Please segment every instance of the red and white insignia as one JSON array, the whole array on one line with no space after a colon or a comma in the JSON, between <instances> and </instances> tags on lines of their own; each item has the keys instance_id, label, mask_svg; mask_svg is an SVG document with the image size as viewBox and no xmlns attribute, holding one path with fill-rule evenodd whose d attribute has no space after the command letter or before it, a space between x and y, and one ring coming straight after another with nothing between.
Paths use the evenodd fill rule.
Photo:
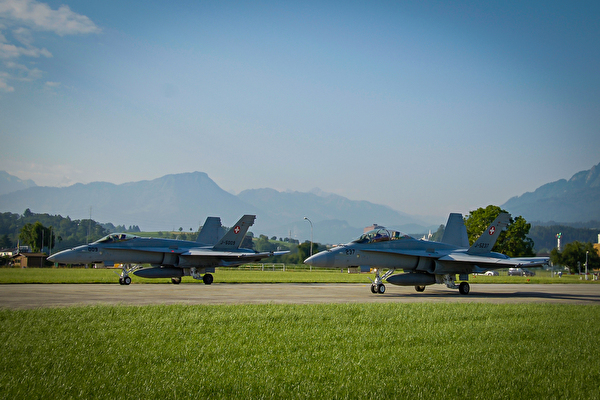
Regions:
<instances>
[{"instance_id":1,"label":"red and white insignia","mask_svg":"<svg viewBox=\"0 0 600 400\"><path fill-rule=\"evenodd\" d=\"M234 229L234 233L237 234L241 231L241 228L238 226L237 225Z\"/></svg>"},{"instance_id":2,"label":"red and white insignia","mask_svg":"<svg viewBox=\"0 0 600 400\"><path fill-rule=\"evenodd\" d=\"M493 225L489 230L489 235L493 235L495 232L496 229Z\"/></svg>"}]
</instances>

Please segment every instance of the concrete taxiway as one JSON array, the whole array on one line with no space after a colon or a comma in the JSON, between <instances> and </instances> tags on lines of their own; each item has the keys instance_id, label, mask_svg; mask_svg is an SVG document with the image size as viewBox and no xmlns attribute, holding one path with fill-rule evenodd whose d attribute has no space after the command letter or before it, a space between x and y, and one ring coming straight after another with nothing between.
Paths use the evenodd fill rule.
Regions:
<instances>
[{"instance_id":1,"label":"concrete taxiway","mask_svg":"<svg viewBox=\"0 0 600 400\"><path fill-rule=\"evenodd\" d=\"M19 309L28 309L46 307L62 307L80 305L111 304L138 305L163 304L295 304L332 303L438 302L458 302L513 303L538 302L572 304L591 304L600 305L600 284L483 284L471 285L471 294L464 296L441 285L428 286L424 293L418 293L411 287L395 287L388 284L386 294L371 294L369 284L219 284L211 285L195 284L133 284L129 286L123 286L116 284L20 284L0 285L0 308Z\"/></svg>"}]
</instances>

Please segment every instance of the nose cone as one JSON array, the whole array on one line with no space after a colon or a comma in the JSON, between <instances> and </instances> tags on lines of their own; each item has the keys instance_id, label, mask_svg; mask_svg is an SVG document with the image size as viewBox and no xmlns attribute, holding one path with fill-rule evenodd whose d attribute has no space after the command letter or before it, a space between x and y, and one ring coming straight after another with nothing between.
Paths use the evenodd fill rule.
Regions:
<instances>
[{"instance_id":1,"label":"nose cone","mask_svg":"<svg viewBox=\"0 0 600 400\"><path fill-rule=\"evenodd\" d=\"M80 247L74 249L64 250L48 257L47 259L51 262L62 264L70 264L85 263L89 261L84 257L82 257L81 251L79 251Z\"/></svg>"},{"instance_id":2,"label":"nose cone","mask_svg":"<svg viewBox=\"0 0 600 400\"><path fill-rule=\"evenodd\" d=\"M60 252L59 252L48 257L47 260L51 262L58 263L67 264L65 263L70 263L70 258L69 253L71 253L71 250L64 250Z\"/></svg>"},{"instance_id":3,"label":"nose cone","mask_svg":"<svg viewBox=\"0 0 600 400\"><path fill-rule=\"evenodd\" d=\"M314 267L329 268L334 268L334 254L330 251L322 251L310 257L304 261L304 263Z\"/></svg>"}]
</instances>

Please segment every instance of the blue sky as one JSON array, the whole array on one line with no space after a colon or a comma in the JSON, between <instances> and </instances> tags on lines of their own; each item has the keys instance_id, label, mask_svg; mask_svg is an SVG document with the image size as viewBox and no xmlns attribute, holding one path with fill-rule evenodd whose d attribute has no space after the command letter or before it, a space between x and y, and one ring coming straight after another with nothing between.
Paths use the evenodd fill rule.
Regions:
<instances>
[{"instance_id":1,"label":"blue sky","mask_svg":"<svg viewBox=\"0 0 600 400\"><path fill-rule=\"evenodd\" d=\"M67 1L0 0L0 169L47 187L101 181L119 183L156 178L168 174L203 170L224 189L234 193L253 188L308 191L315 187L353 199L373 201L413 215L444 215L502 202L553 180L567 178L600 162L600 3L588 1L484 1L329 2Z\"/></svg>"}]
</instances>

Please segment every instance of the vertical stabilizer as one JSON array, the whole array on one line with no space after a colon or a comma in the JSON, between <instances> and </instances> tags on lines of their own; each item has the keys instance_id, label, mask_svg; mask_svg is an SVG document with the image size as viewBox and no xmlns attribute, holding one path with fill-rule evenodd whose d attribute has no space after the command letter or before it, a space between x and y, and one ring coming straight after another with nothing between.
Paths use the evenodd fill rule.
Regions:
<instances>
[{"instance_id":1,"label":"vertical stabilizer","mask_svg":"<svg viewBox=\"0 0 600 400\"><path fill-rule=\"evenodd\" d=\"M215 250L235 250L239 248L250 226L252 226L256 217L255 215L244 215L218 242L213 248Z\"/></svg>"},{"instance_id":2,"label":"vertical stabilizer","mask_svg":"<svg viewBox=\"0 0 600 400\"><path fill-rule=\"evenodd\" d=\"M218 241L221 233L221 221L219 217L207 217L207 218L201 230L198 235L196 242L203 244L211 245L215 245Z\"/></svg>"},{"instance_id":3,"label":"vertical stabilizer","mask_svg":"<svg viewBox=\"0 0 600 400\"><path fill-rule=\"evenodd\" d=\"M441 242L463 248L468 248L469 246L467 231L464 222L462 214L458 213L451 213L448 219Z\"/></svg>"},{"instance_id":4,"label":"vertical stabilizer","mask_svg":"<svg viewBox=\"0 0 600 400\"><path fill-rule=\"evenodd\" d=\"M500 213L496 219L492 223L481 235L473 245L469 249L467 253L472 255L475 254L479 254L491 252L493 247L497 240L502 230L505 229L510 221L510 213Z\"/></svg>"}]
</instances>

